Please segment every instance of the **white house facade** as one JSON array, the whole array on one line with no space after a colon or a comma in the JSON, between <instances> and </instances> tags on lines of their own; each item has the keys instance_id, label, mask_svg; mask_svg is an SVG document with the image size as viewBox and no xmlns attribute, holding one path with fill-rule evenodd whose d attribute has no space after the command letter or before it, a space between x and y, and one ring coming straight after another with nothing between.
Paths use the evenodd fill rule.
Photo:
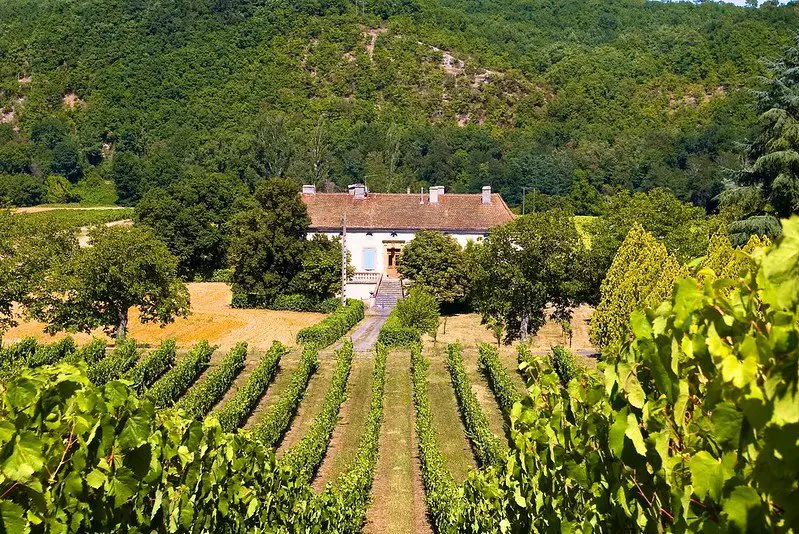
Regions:
<instances>
[{"instance_id":1,"label":"white house facade","mask_svg":"<svg viewBox=\"0 0 799 534\"><path fill-rule=\"evenodd\" d=\"M389 193L371 193L360 183L349 187L348 193L317 193L313 186L303 186L302 199L307 207L311 222L309 234L323 234L333 237L340 237L346 224L346 246L356 273L345 289L347 297L368 300L376 291L383 277L397 278L397 263L403 248L419 230L436 230L452 236L464 248L469 241L481 241L487 234L489 229L512 220L514 216L499 194L493 193L488 185L481 194L447 194L441 186L430 188L428 193L393 194Z\"/></svg>"}]
</instances>

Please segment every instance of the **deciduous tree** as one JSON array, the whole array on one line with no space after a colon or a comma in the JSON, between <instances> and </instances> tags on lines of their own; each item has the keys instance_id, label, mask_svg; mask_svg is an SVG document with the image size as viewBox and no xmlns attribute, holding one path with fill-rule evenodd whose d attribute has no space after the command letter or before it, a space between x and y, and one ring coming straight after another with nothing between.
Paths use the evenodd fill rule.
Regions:
<instances>
[{"instance_id":1,"label":"deciduous tree","mask_svg":"<svg viewBox=\"0 0 799 534\"><path fill-rule=\"evenodd\" d=\"M398 272L406 279L411 281L413 285L433 295L439 303L452 303L465 298L468 293L468 276L463 250L454 238L437 231L424 230L417 233L413 239L403 248L402 255L398 264Z\"/></svg>"}]
</instances>

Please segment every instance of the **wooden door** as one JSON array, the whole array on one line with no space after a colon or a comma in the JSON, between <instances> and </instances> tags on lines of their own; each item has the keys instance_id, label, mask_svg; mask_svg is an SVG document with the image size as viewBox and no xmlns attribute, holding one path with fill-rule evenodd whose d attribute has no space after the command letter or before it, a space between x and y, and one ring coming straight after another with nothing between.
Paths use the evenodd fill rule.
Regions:
<instances>
[{"instance_id":1,"label":"wooden door","mask_svg":"<svg viewBox=\"0 0 799 534\"><path fill-rule=\"evenodd\" d=\"M397 261L400 255L401 249L397 247L390 247L386 249L386 274L389 276L394 277L398 276L397 268Z\"/></svg>"}]
</instances>

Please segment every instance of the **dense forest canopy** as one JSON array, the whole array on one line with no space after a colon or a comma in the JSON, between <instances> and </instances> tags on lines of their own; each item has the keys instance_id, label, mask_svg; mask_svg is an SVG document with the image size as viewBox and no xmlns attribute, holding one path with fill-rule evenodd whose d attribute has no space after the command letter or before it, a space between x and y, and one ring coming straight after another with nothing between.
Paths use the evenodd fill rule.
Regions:
<instances>
[{"instance_id":1,"label":"dense forest canopy","mask_svg":"<svg viewBox=\"0 0 799 534\"><path fill-rule=\"evenodd\" d=\"M331 188L363 180L374 190L402 191L428 184L444 185L451 191L475 191L488 182L511 203L521 203L522 185L549 195L568 195L575 175L601 193L669 187L681 198L712 209L729 170L740 168L741 142L750 137L757 119L753 89L767 69L761 59L778 57L799 24L799 7L768 3L755 10L719 3L665 3L634 0L595 1L381 0L350 1L135 0L7 0L0 7L0 201L19 204L71 200L68 182L85 197L114 198L95 191L113 186L121 203L134 203L150 189L200 174L226 173L252 187L263 178L278 176Z\"/></svg>"}]
</instances>

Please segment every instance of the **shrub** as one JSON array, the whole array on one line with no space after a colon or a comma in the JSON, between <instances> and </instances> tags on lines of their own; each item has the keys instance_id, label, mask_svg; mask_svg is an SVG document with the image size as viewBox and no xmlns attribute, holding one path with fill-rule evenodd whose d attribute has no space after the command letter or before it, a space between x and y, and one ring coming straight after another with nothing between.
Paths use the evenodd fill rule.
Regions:
<instances>
[{"instance_id":1,"label":"shrub","mask_svg":"<svg viewBox=\"0 0 799 534\"><path fill-rule=\"evenodd\" d=\"M412 288L408 297L398 302L395 310L397 319L402 327L415 329L421 333L427 333L435 337L438 327L440 315L438 302L433 295L424 291L420 288Z\"/></svg>"},{"instance_id":2,"label":"shrub","mask_svg":"<svg viewBox=\"0 0 799 534\"><path fill-rule=\"evenodd\" d=\"M349 299L345 305L337 309L318 323L310 327L305 328L299 331L296 337L297 343L304 344L314 343L321 348L325 347L333 343L345 334L364 317L364 306L362 302L358 300Z\"/></svg>"},{"instance_id":3,"label":"shrub","mask_svg":"<svg viewBox=\"0 0 799 534\"><path fill-rule=\"evenodd\" d=\"M476 456L481 465L486 466L494 465L499 466L507 459L507 453L501 442L493 433L477 398L472 390L471 383L465 370L463 364L460 344L448 344L447 349L447 365L464 425Z\"/></svg>"},{"instance_id":4,"label":"shrub","mask_svg":"<svg viewBox=\"0 0 799 534\"><path fill-rule=\"evenodd\" d=\"M558 376L565 388L571 380L575 377L578 371L574 356L571 352L560 345L552 347L549 359L551 366Z\"/></svg>"},{"instance_id":5,"label":"shrub","mask_svg":"<svg viewBox=\"0 0 799 534\"><path fill-rule=\"evenodd\" d=\"M45 345L38 345L33 355L28 359L28 367L37 367L43 365L48 365L56 363L68 357L77 351L77 345L72 337L67 336L61 340L51 344Z\"/></svg>"},{"instance_id":6,"label":"shrub","mask_svg":"<svg viewBox=\"0 0 799 534\"><path fill-rule=\"evenodd\" d=\"M211 281L215 282L219 282L230 283L232 278L233 273L233 269L218 269L212 272Z\"/></svg>"},{"instance_id":7,"label":"shrub","mask_svg":"<svg viewBox=\"0 0 799 534\"><path fill-rule=\"evenodd\" d=\"M479 353L478 360L481 370L486 376L490 386L496 397L505 417L507 419L514 404L522 399L522 396L516 388L510 378L505 367L500 360L498 352L496 348L488 344L481 344L479 347Z\"/></svg>"},{"instance_id":8,"label":"shrub","mask_svg":"<svg viewBox=\"0 0 799 534\"><path fill-rule=\"evenodd\" d=\"M346 342L341 349L336 351L337 360L332 379L327 391L320 411L301 440L286 451L278 462L283 466L287 466L294 475L293 483L309 483L323 458L334 429L337 423L340 407L346 397L347 382L351 367L353 355L351 342Z\"/></svg>"},{"instance_id":9,"label":"shrub","mask_svg":"<svg viewBox=\"0 0 799 534\"><path fill-rule=\"evenodd\" d=\"M176 359L176 341L173 339L169 339L162 342L158 349L145 358L125 375L125 379L129 380L133 383L133 387L141 394L145 389L149 387L161 376L175 365Z\"/></svg>"},{"instance_id":10,"label":"shrub","mask_svg":"<svg viewBox=\"0 0 799 534\"><path fill-rule=\"evenodd\" d=\"M106 357L107 343L104 339L94 338L90 343L85 346L76 353L77 358L84 361L90 365L97 363Z\"/></svg>"},{"instance_id":11,"label":"shrub","mask_svg":"<svg viewBox=\"0 0 799 534\"><path fill-rule=\"evenodd\" d=\"M246 383L219 409L215 413L223 430L230 432L236 430L247 418L260 400L277 371L280 360L288 351L281 343L275 341L268 351L262 357L258 364L249 376Z\"/></svg>"},{"instance_id":12,"label":"shrub","mask_svg":"<svg viewBox=\"0 0 799 534\"><path fill-rule=\"evenodd\" d=\"M27 337L16 343L2 347L0 350L0 366L6 366L18 361L27 362L33 355L36 352L38 345L36 338L32 337Z\"/></svg>"},{"instance_id":13,"label":"shrub","mask_svg":"<svg viewBox=\"0 0 799 534\"><path fill-rule=\"evenodd\" d=\"M421 334L417 329L404 327L401 323L395 309L391 313L381 328L378 338L378 342L388 347L408 347L415 343L420 342Z\"/></svg>"},{"instance_id":14,"label":"shrub","mask_svg":"<svg viewBox=\"0 0 799 534\"><path fill-rule=\"evenodd\" d=\"M145 396L151 400L156 408L164 408L172 405L180 395L184 393L209 365L210 358L216 347L210 345L204 340L199 343L174 367L163 376L146 392Z\"/></svg>"},{"instance_id":15,"label":"shrub","mask_svg":"<svg viewBox=\"0 0 799 534\"><path fill-rule=\"evenodd\" d=\"M114 349L110 355L93 365L89 365L87 374L89 378L94 384L99 386L111 381L119 378L136 363L140 355L134 339L128 338L129 339L118 340Z\"/></svg>"},{"instance_id":16,"label":"shrub","mask_svg":"<svg viewBox=\"0 0 799 534\"><path fill-rule=\"evenodd\" d=\"M230 352L209 374L196 384L175 404L175 408L184 410L190 418L199 418L205 416L220 401L235 379L245 366L248 348L246 342L239 342Z\"/></svg>"},{"instance_id":17,"label":"shrub","mask_svg":"<svg viewBox=\"0 0 799 534\"><path fill-rule=\"evenodd\" d=\"M261 419L252 431L254 437L268 446L276 445L289 425L303 396L310 378L317 368L318 364L318 350L315 345L307 345L303 350L298 367L293 373L289 384L276 403Z\"/></svg>"}]
</instances>

